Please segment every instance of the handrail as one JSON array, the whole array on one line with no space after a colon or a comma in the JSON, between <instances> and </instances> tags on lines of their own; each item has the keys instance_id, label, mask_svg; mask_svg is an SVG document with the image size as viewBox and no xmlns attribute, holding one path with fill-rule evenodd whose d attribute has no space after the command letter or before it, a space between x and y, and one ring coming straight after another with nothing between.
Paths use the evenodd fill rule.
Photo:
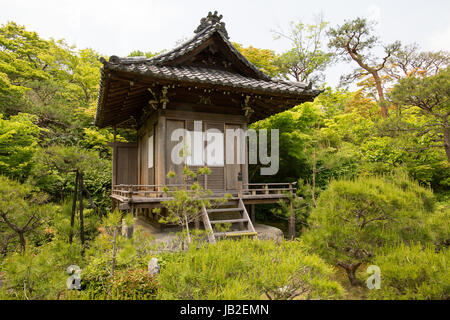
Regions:
<instances>
[{"instance_id":1,"label":"handrail","mask_svg":"<svg viewBox=\"0 0 450 320\"><path fill-rule=\"evenodd\" d=\"M150 185L128 185L124 184L114 185L112 190L112 194L122 196L130 199L135 195L141 195L145 197L158 198L167 198L167 191L162 189L168 188L169 192L175 190L173 189L186 186L191 186L192 184L188 183L186 184L172 184L164 185L160 184ZM289 182L283 182L281 183L253 183L245 184L241 191L248 194L261 196L262 195L278 195L284 192L292 193L295 189L294 186L298 182L287 183ZM186 189L187 192L191 191L190 189ZM223 192L227 192L227 190L223 190Z\"/></svg>"}]
</instances>

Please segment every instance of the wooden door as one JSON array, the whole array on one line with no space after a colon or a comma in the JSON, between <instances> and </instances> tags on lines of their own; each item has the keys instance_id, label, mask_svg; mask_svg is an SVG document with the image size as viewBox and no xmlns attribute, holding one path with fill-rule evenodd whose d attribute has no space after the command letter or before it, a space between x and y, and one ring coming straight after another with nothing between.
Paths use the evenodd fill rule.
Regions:
<instances>
[{"instance_id":1,"label":"wooden door","mask_svg":"<svg viewBox=\"0 0 450 320\"><path fill-rule=\"evenodd\" d=\"M182 140L176 141L172 141L171 138L173 131L177 129L184 128L185 121L181 120L166 120L166 147L165 154L166 162L165 160L166 176L169 171L174 171L177 177L173 178L166 178L167 184L183 184L183 177L182 172L183 174L184 163L179 164L173 163L171 155L172 155L172 151Z\"/></svg>"},{"instance_id":2,"label":"wooden door","mask_svg":"<svg viewBox=\"0 0 450 320\"><path fill-rule=\"evenodd\" d=\"M117 143L114 149L114 155L113 159L114 165L114 185L123 184L137 184L138 180L138 149L136 143Z\"/></svg>"},{"instance_id":3,"label":"wooden door","mask_svg":"<svg viewBox=\"0 0 450 320\"><path fill-rule=\"evenodd\" d=\"M225 137L225 155L226 189L231 191L232 190L238 190L238 176L241 171L242 173L242 166L239 162L239 158L241 150L239 150L240 143L244 143L241 141L242 137L236 136L230 137L226 132ZM230 129L232 130L241 129L241 125L231 124L226 124L225 126L226 130ZM233 155L231 163L228 163L231 154ZM233 144L230 138L234 140Z\"/></svg>"},{"instance_id":4,"label":"wooden door","mask_svg":"<svg viewBox=\"0 0 450 320\"><path fill-rule=\"evenodd\" d=\"M147 184L151 185L155 184L155 140L155 132L154 128L152 128L149 133L146 137L145 144L146 142L146 158L147 160L146 164L147 180Z\"/></svg>"},{"instance_id":5,"label":"wooden door","mask_svg":"<svg viewBox=\"0 0 450 320\"><path fill-rule=\"evenodd\" d=\"M139 163L139 184L144 185L150 184L148 182L146 171L147 165L147 153L148 155L147 149L146 138L147 136L148 135L144 134L140 136L139 141L140 162Z\"/></svg>"},{"instance_id":6,"label":"wooden door","mask_svg":"<svg viewBox=\"0 0 450 320\"><path fill-rule=\"evenodd\" d=\"M225 188L225 169L224 165L208 165L211 171L210 175L207 176L207 188L213 191L223 191ZM224 122L211 122L207 121L206 124L206 130L211 129L215 129L219 130L223 135L224 131ZM205 162L206 160L206 154L205 156Z\"/></svg>"}]
</instances>

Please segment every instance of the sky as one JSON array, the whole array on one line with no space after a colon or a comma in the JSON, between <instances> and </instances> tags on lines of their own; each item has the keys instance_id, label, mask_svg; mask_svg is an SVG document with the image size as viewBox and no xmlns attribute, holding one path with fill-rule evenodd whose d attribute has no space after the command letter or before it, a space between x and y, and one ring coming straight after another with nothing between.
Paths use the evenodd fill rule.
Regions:
<instances>
[{"instance_id":1,"label":"sky","mask_svg":"<svg viewBox=\"0 0 450 320\"><path fill-rule=\"evenodd\" d=\"M289 21L311 23L319 13L333 26L341 24L346 20L358 17L366 17L379 22L376 30L383 43L390 43L399 40L405 44L417 42L423 50L450 50L450 1L446 0L370 0L366 1L362 0L263 0L255 1L233 0L192 0L188 1L174 0L110 0L106 1L94 0L41 0L37 1L15 0L0 0L0 24L12 21L38 33L43 38L65 39L67 43L75 45L79 48L91 48L106 56L114 55L125 56L134 50L149 51L156 51L173 48L177 41L191 37L201 18L207 15L208 11L217 10L223 17L229 35L232 41L248 46L271 49L278 53L289 50L289 41L274 39L273 30L288 30ZM351 63L340 63L326 70L326 82L333 86L337 85L340 75L350 71L357 66Z\"/></svg>"}]
</instances>

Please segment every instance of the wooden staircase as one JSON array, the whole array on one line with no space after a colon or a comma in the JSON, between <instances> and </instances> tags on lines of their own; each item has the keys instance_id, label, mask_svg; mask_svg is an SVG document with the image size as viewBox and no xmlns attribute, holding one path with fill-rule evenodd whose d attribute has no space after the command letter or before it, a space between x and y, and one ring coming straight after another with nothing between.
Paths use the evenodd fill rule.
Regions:
<instances>
[{"instance_id":1,"label":"wooden staircase","mask_svg":"<svg viewBox=\"0 0 450 320\"><path fill-rule=\"evenodd\" d=\"M229 204L215 209L207 209L203 204L202 209L202 218L205 229L208 233L208 241L215 244L216 239L222 239L232 237L238 237L249 236L253 237L257 235L253 225L241 197L237 201L238 206L234 207ZM230 226L229 230L221 231L222 230L217 230L219 225L228 225Z\"/></svg>"}]
</instances>

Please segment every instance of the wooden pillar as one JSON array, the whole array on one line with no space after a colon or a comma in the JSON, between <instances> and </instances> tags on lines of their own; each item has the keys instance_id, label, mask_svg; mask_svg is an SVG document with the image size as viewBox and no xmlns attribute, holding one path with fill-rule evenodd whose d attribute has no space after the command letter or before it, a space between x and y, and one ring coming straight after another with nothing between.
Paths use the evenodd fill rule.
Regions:
<instances>
[{"instance_id":1,"label":"wooden pillar","mask_svg":"<svg viewBox=\"0 0 450 320\"><path fill-rule=\"evenodd\" d=\"M248 180L248 141L247 136L245 133L244 138L244 142L245 156L245 162L242 166L242 177L244 191L245 190L249 188L248 185L249 181ZM247 123L243 124L243 128L244 132L246 133L247 129Z\"/></svg>"},{"instance_id":2,"label":"wooden pillar","mask_svg":"<svg viewBox=\"0 0 450 320\"><path fill-rule=\"evenodd\" d=\"M255 204L251 204L250 206L251 216L251 220L254 225L255 221Z\"/></svg>"},{"instance_id":3,"label":"wooden pillar","mask_svg":"<svg viewBox=\"0 0 450 320\"><path fill-rule=\"evenodd\" d=\"M199 229L200 227L199 217L196 217L194 220L194 225L195 229Z\"/></svg>"},{"instance_id":4,"label":"wooden pillar","mask_svg":"<svg viewBox=\"0 0 450 320\"><path fill-rule=\"evenodd\" d=\"M162 115L158 117L157 132L156 137L157 135L156 149L155 147L156 153L156 160L154 165L156 165L155 170L155 184L163 185L166 183L165 160L166 162L165 154L165 150L166 146L165 142L166 136L166 117Z\"/></svg>"},{"instance_id":5,"label":"wooden pillar","mask_svg":"<svg viewBox=\"0 0 450 320\"><path fill-rule=\"evenodd\" d=\"M116 162L117 162L115 158L117 154L116 149L116 125L114 125L113 128L113 136L112 155L112 178L111 185L113 190L116 182Z\"/></svg>"}]
</instances>

